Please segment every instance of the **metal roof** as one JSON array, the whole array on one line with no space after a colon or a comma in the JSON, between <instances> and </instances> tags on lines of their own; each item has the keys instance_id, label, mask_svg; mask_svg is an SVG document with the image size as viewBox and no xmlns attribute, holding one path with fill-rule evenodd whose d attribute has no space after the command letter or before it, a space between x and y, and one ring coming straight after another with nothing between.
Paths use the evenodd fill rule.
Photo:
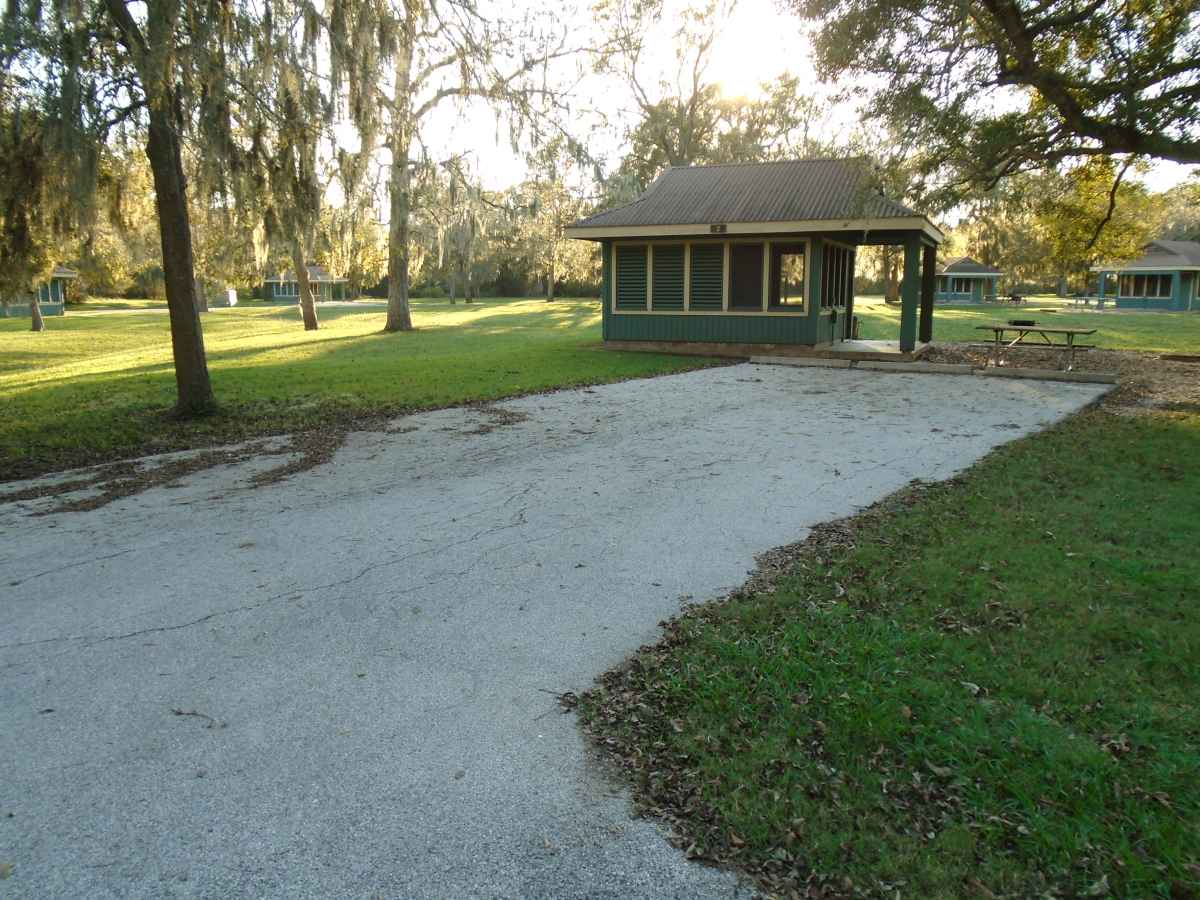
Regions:
<instances>
[{"instance_id":1,"label":"metal roof","mask_svg":"<svg viewBox=\"0 0 1200 900\"><path fill-rule=\"evenodd\" d=\"M1121 262L1092 266L1093 271L1157 270L1190 269L1200 267L1200 242L1192 241L1157 240L1151 242L1144 248L1145 252L1143 256L1133 261Z\"/></svg>"},{"instance_id":2,"label":"metal roof","mask_svg":"<svg viewBox=\"0 0 1200 900\"><path fill-rule=\"evenodd\" d=\"M77 271L62 265L57 265L51 273L50 279L73 279L77 278L79 274Z\"/></svg>"},{"instance_id":3,"label":"metal roof","mask_svg":"<svg viewBox=\"0 0 1200 900\"><path fill-rule=\"evenodd\" d=\"M940 270L938 274L963 275L1002 275L999 270L981 263L966 256L949 259Z\"/></svg>"},{"instance_id":4,"label":"metal roof","mask_svg":"<svg viewBox=\"0 0 1200 900\"><path fill-rule=\"evenodd\" d=\"M669 168L633 203L587 217L571 226L578 229L724 223L790 222L794 221L903 218L922 217L918 213L870 188L868 163L862 159L808 159L786 161Z\"/></svg>"}]
</instances>

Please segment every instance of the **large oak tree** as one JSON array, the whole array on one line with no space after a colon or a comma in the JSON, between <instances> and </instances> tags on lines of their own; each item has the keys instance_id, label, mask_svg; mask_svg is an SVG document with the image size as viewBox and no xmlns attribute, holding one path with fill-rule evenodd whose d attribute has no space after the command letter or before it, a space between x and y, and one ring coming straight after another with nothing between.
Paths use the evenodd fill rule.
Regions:
<instances>
[{"instance_id":1,"label":"large oak tree","mask_svg":"<svg viewBox=\"0 0 1200 900\"><path fill-rule=\"evenodd\" d=\"M856 82L869 93L868 113L889 123L918 147L925 170L941 172L952 191L964 192L1022 171L1050 168L1081 157L1130 156L1200 164L1200 9L1193 0L961 0L789 0L797 13L815 22L814 49L820 73Z\"/></svg>"}]
</instances>

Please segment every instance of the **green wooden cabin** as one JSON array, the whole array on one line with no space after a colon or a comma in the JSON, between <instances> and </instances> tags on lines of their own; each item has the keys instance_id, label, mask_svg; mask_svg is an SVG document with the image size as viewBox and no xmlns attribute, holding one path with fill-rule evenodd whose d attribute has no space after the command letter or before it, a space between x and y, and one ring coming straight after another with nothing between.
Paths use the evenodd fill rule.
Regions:
<instances>
[{"instance_id":1,"label":"green wooden cabin","mask_svg":"<svg viewBox=\"0 0 1200 900\"><path fill-rule=\"evenodd\" d=\"M40 310L43 316L65 315L65 304L69 283L78 277L78 272L65 266L55 266L50 278L38 285L37 290ZM0 304L0 317L27 317L31 315L30 303L26 302Z\"/></svg>"},{"instance_id":2,"label":"green wooden cabin","mask_svg":"<svg viewBox=\"0 0 1200 900\"><path fill-rule=\"evenodd\" d=\"M968 257L958 257L948 261L938 272L935 298L938 302L955 303L975 303L990 302L996 299L1001 272L993 268Z\"/></svg>"},{"instance_id":3,"label":"green wooden cabin","mask_svg":"<svg viewBox=\"0 0 1200 900\"><path fill-rule=\"evenodd\" d=\"M348 299L347 280L332 275L323 267L315 264L307 266L310 284L315 300L322 301ZM286 272L269 276L264 280L263 298L267 300L289 300L299 302L299 284L294 273Z\"/></svg>"},{"instance_id":4,"label":"green wooden cabin","mask_svg":"<svg viewBox=\"0 0 1200 900\"><path fill-rule=\"evenodd\" d=\"M828 347L853 337L854 279L857 247L869 244L895 244L905 248L899 345L904 353L931 339L936 252L944 234L926 217L872 190L868 164L859 160L813 159L764 163L668 168L635 202L582 219L567 229L567 237L600 242L602 254L603 337L608 344L619 346L753 345L758 351L770 346Z\"/></svg>"},{"instance_id":5,"label":"green wooden cabin","mask_svg":"<svg viewBox=\"0 0 1200 900\"><path fill-rule=\"evenodd\" d=\"M1200 242L1186 241L1158 240L1146 246L1142 257L1131 262L1096 266L1091 269L1099 274L1099 298L1115 300L1117 308L1149 309L1188 311L1200 308Z\"/></svg>"}]
</instances>

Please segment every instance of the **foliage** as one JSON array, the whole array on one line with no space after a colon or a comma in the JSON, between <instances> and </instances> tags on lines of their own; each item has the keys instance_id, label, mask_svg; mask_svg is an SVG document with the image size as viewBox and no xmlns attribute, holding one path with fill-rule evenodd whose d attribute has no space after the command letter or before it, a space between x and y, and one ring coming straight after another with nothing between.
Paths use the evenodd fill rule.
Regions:
<instances>
[{"instance_id":1,"label":"foliage","mask_svg":"<svg viewBox=\"0 0 1200 900\"><path fill-rule=\"evenodd\" d=\"M45 280L55 265L56 240L62 224L56 217L58 206L54 198L56 179L44 153L44 120L36 111L5 103L0 109L0 300L6 303L18 298L31 296L37 283ZM11 99L0 96L0 101Z\"/></svg>"},{"instance_id":2,"label":"foliage","mask_svg":"<svg viewBox=\"0 0 1200 900\"><path fill-rule=\"evenodd\" d=\"M1200 163L1200 15L1194 3L1162 0L1132 5L1115 0L1045 0L945 0L916 4L895 0L790 0L796 12L815 23L814 52L823 75L849 77L874 86L867 113L911 137L925 171L945 174L952 192L960 195L969 185L994 185L997 179L1030 169L1045 169L1083 157L1125 155Z\"/></svg>"},{"instance_id":3,"label":"foliage","mask_svg":"<svg viewBox=\"0 0 1200 900\"><path fill-rule=\"evenodd\" d=\"M787 73L763 86L762 98L726 97L708 75L713 43L732 9L712 4L684 9L674 39L678 68L673 78L644 75L647 46L649 26L663 15L662 0L610 0L600 6L600 14L615 33L615 46L606 58L606 65L631 86L640 118L626 132L630 148L620 168L642 190L668 166L745 162L821 155L831 148L816 136L825 110L813 96L803 93L797 76Z\"/></svg>"},{"instance_id":4,"label":"foliage","mask_svg":"<svg viewBox=\"0 0 1200 900\"><path fill-rule=\"evenodd\" d=\"M601 741L619 748L638 783L641 802L675 817L692 854L750 868L782 896L1192 896L1200 887L1200 795L1200 736L1195 728L1200 681L1200 622L1192 599L1199 572L1194 494L1200 486L1200 415L1128 417L1095 411L998 451L953 482L910 488L854 519L821 527L793 556L774 589L700 607L672 625L664 642L607 679L583 707Z\"/></svg>"},{"instance_id":5,"label":"foliage","mask_svg":"<svg viewBox=\"0 0 1200 900\"><path fill-rule=\"evenodd\" d=\"M583 175L577 156L569 152L567 143L560 137L545 144L530 155L530 177L513 191L517 213L514 217L517 251L529 270L543 286L547 299L554 299L557 284L562 281L598 281L598 258L593 245L565 238L565 228L587 214L586 203L579 195L577 185Z\"/></svg>"},{"instance_id":6,"label":"foliage","mask_svg":"<svg viewBox=\"0 0 1200 900\"><path fill-rule=\"evenodd\" d=\"M953 233L953 247L946 256L961 253L1002 270L1008 283L1038 283L1054 277L1073 280L1080 290L1090 282L1089 267L1096 263L1135 258L1147 242L1161 231L1162 203L1137 180L1122 178L1113 191L1117 176L1116 162L1104 157L1095 157L1064 172L1025 173L1007 178L993 189L976 193L966 206L967 218Z\"/></svg>"},{"instance_id":7,"label":"foliage","mask_svg":"<svg viewBox=\"0 0 1200 900\"><path fill-rule=\"evenodd\" d=\"M413 206L412 166L423 144L423 131L435 111L447 103L483 102L507 117L512 140L545 120L544 111L559 96L549 79L549 63L581 52L570 45L566 28L558 20L556 7L528 8L522 16L485 15L471 0L453 0L437 5L422 0L400 3L389 0L369 0L363 3L335 3L329 18L333 85L346 90L346 106L361 138L364 153L385 145L390 155L389 200L389 311L385 331L412 330L408 297L411 265L409 232Z\"/></svg>"},{"instance_id":8,"label":"foliage","mask_svg":"<svg viewBox=\"0 0 1200 900\"><path fill-rule=\"evenodd\" d=\"M1157 198L1160 205L1162 225L1157 237L1167 239L1200 241L1200 176L1194 175L1191 179L1168 190Z\"/></svg>"}]
</instances>

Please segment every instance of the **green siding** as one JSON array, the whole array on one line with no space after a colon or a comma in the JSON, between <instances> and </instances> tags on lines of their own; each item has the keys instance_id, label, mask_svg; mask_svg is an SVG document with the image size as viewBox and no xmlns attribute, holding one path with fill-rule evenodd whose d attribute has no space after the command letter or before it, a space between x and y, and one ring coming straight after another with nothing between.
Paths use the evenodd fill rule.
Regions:
<instances>
[{"instance_id":1,"label":"green siding","mask_svg":"<svg viewBox=\"0 0 1200 900\"><path fill-rule=\"evenodd\" d=\"M647 248L643 246L619 246L616 251L617 269L616 303L617 309L645 309L647 284Z\"/></svg>"},{"instance_id":2,"label":"green siding","mask_svg":"<svg viewBox=\"0 0 1200 900\"><path fill-rule=\"evenodd\" d=\"M695 315L681 314L659 315L650 314L628 315L616 313L610 315L606 324L605 337L609 340L806 344L813 344L811 318L803 314L791 315Z\"/></svg>"},{"instance_id":3,"label":"green siding","mask_svg":"<svg viewBox=\"0 0 1200 900\"><path fill-rule=\"evenodd\" d=\"M700 310L721 310L723 305L724 265L724 244L694 244L691 248L690 299L690 308Z\"/></svg>"},{"instance_id":4,"label":"green siding","mask_svg":"<svg viewBox=\"0 0 1200 900\"><path fill-rule=\"evenodd\" d=\"M656 245L653 250L652 273L652 308L658 310L682 310L684 305L684 249L682 245Z\"/></svg>"}]
</instances>

